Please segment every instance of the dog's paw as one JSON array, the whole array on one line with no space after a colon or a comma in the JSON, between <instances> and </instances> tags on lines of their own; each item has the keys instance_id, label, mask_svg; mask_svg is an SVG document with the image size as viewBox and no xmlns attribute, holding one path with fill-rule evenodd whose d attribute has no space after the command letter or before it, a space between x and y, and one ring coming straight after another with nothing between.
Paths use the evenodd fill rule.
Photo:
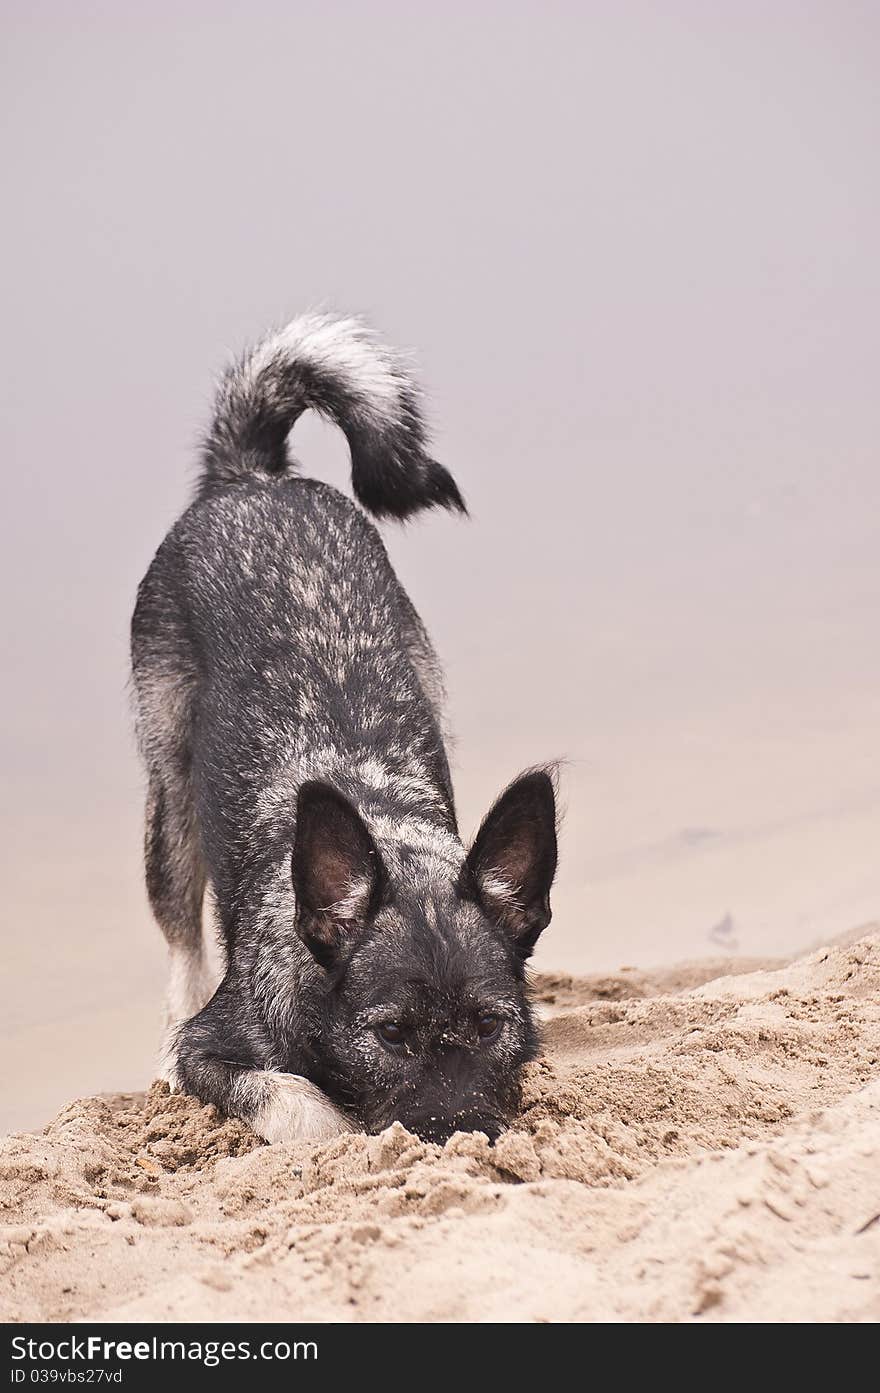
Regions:
<instances>
[{"instance_id":1,"label":"dog's paw","mask_svg":"<svg viewBox=\"0 0 880 1393\"><path fill-rule=\"evenodd\" d=\"M313 1083L300 1076L272 1071L258 1071L249 1076L248 1085L256 1090L261 1101L250 1119L253 1130L267 1142L318 1141L327 1140L353 1130L352 1124Z\"/></svg>"}]
</instances>

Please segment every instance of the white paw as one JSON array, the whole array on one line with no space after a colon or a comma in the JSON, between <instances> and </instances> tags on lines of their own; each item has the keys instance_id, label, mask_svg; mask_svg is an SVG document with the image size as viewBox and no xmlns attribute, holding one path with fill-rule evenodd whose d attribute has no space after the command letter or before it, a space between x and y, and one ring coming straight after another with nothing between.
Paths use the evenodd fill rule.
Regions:
<instances>
[{"instance_id":1,"label":"white paw","mask_svg":"<svg viewBox=\"0 0 880 1393\"><path fill-rule=\"evenodd\" d=\"M314 1084L300 1076L272 1071L255 1071L247 1076L247 1087L254 1090L261 1103L251 1118L251 1126L256 1133L270 1143L304 1140L315 1141L327 1140L355 1129L349 1121Z\"/></svg>"}]
</instances>

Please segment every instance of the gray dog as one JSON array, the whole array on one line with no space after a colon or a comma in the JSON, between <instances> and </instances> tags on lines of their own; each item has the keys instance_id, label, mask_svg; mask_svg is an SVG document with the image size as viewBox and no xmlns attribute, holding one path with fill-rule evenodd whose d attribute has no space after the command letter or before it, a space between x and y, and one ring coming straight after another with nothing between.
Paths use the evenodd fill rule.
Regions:
<instances>
[{"instance_id":1,"label":"gray dog","mask_svg":"<svg viewBox=\"0 0 880 1393\"><path fill-rule=\"evenodd\" d=\"M304 410L315 409L341 427L350 445L354 493L372 515L401 518L435 505L466 511L452 476L427 455L417 392L401 363L356 320L307 314L268 338L226 373L202 452L202 473L195 499L165 539L139 589L131 633L139 741L149 780L145 839L146 877L151 906L169 944L172 968L166 1074L171 1084L244 1120L267 1141L328 1137L358 1125L375 1132L397 1119L424 1139L442 1142L457 1130L480 1130L494 1140L518 1107L521 1069L537 1049L523 966L548 921L556 857L554 780L544 769L527 772L500 795L466 854L459 837L441 723L442 681L425 629L390 567L380 536L361 510L332 488L296 476L287 454L287 433ZM202 933L202 904L207 885L213 890L226 971L217 990L208 978Z\"/></svg>"}]
</instances>

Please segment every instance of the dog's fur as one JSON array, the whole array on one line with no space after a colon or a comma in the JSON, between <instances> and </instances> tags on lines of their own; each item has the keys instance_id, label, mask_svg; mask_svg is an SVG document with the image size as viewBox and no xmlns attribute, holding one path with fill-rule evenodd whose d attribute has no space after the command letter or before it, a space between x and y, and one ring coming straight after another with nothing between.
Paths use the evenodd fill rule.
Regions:
<instances>
[{"instance_id":1,"label":"dog's fur","mask_svg":"<svg viewBox=\"0 0 880 1393\"><path fill-rule=\"evenodd\" d=\"M172 969L165 1073L172 1084L241 1118L269 1141L326 1137L357 1125L376 1131L396 1119L427 1139L442 1140L456 1130L480 1129L494 1138L517 1106L521 1066L535 1053L536 1037L524 977L524 962L550 917L549 893L556 866L555 805L552 777L541 769L524 775L499 798L466 857L459 838L441 726L442 681L427 634L391 568L377 531L358 508L332 488L293 475L286 438L300 413L313 407L341 426L351 447L353 491L373 515L403 518L433 505L465 511L450 474L427 455L417 393L400 362L357 321L309 314L270 337L226 373L203 450L203 470L195 500L163 542L139 590L131 633L139 740L147 771L146 881L153 910L170 946ZM202 903L210 884L225 952L225 976L214 992L202 938Z\"/></svg>"}]
</instances>

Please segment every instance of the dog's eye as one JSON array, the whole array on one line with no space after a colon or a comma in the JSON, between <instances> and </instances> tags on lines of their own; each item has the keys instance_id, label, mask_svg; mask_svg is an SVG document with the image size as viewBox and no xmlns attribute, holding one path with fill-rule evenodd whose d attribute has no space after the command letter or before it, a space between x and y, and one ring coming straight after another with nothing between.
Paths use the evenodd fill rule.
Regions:
<instances>
[{"instance_id":1,"label":"dog's eye","mask_svg":"<svg viewBox=\"0 0 880 1393\"><path fill-rule=\"evenodd\" d=\"M479 1037L483 1042L487 1042L495 1038L499 1033L501 1026L501 1020L499 1016L492 1012L482 1012L478 1018L477 1023L477 1028Z\"/></svg>"},{"instance_id":2,"label":"dog's eye","mask_svg":"<svg viewBox=\"0 0 880 1393\"><path fill-rule=\"evenodd\" d=\"M398 1022L390 1021L380 1023L376 1028L378 1034L381 1040L385 1043L392 1046L404 1044L405 1034L404 1029Z\"/></svg>"}]
</instances>

